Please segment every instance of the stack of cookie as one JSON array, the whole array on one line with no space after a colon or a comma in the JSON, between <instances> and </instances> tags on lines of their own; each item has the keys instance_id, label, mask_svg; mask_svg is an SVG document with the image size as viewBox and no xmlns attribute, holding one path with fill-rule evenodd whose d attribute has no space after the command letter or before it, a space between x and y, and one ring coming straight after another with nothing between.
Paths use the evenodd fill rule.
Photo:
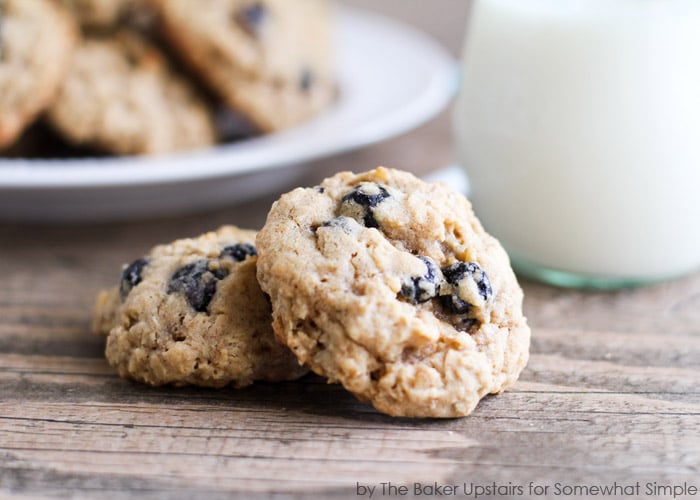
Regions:
<instances>
[{"instance_id":1,"label":"stack of cookie","mask_svg":"<svg viewBox=\"0 0 700 500\"><path fill-rule=\"evenodd\" d=\"M212 144L285 129L304 122L328 107L335 97L332 71L332 10L329 0L147 0L0 0L0 150L10 148L38 118L69 144L108 154L154 154L205 147Z\"/></svg>"},{"instance_id":2,"label":"stack of cookie","mask_svg":"<svg viewBox=\"0 0 700 500\"><path fill-rule=\"evenodd\" d=\"M107 336L106 357L122 376L155 385L245 386L256 380L293 380L309 369L333 382L339 382L362 401L369 401L380 411L393 416L452 417L468 415L484 395L501 392L514 383L528 360L530 332L522 312L522 292L511 269L507 255L497 241L484 232L466 199L444 186L425 183L406 172L381 168L361 174L341 173L312 188L298 188L282 196L270 209L266 223L258 234L231 227L159 247L123 269L121 285L99 295L94 316L94 330Z\"/></svg>"}]
</instances>

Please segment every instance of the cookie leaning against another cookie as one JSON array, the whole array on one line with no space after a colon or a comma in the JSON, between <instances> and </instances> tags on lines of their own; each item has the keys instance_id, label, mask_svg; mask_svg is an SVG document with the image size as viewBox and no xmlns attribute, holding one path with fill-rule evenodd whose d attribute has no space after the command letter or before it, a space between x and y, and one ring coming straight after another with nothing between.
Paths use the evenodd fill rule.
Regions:
<instances>
[{"instance_id":1,"label":"cookie leaning against another cookie","mask_svg":"<svg viewBox=\"0 0 700 500\"><path fill-rule=\"evenodd\" d=\"M145 39L134 32L124 29L113 35L87 36L80 42L73 56L69 74L61 86L55 100L48 111L49 122L70 142L79 145L90 145L115 154L143 154L166 153L178 150L206 147L214 143L214 130L208 107L191 84L172 71L163 55Z\"/></svg>"},{"instance_id":2,"label":"cookie leaning against another cookie","mask_svg":"<svg viewBox=\"0 0 700 500\"><path fill-rule=\"evenodd\" d=\"M315 188L297 189L281 197L273 206L257 238L259 283L271 297L275 334L313 371L341 384L361 400L370 401L379 410L390 415L418 417L455 417L469 414L485 394L500 392L513 384L528 360L530 332L522 312L522 293L501 244L484 232L465 198L442 185L425 183L405 172L381 168L362 174L340 173Z\"/></svg>"},{"instance_id":3,"label":"cookie leaning against another cookie","mask_svg":"<svg viewBox=\"0 0 700 500\"><path fill-rule=\"evenodd\" d=\"M271 132L301 123L328 107L335 97L332 63L332 9L330 0L211 0L204 2L198 0L153 0L160 15L165 34L202 78L228 105L247 116L264 132Z\"/></svg>"},{"instance_id":4,"label":"cookie leaning against another cookie","mask_svg":"<svg viewBox=\"0 0 700 500\"><path fill-rule=\"evenodd\" d=\"M10 145L33 119L47 107L55 95L68 67L77 35L77 30L71 18L61 9L49 0L0 0L0 148Z\"/></svg>"},{"instance_id":5,"label":"cookie leaning against another cookie","mask_svg":"<svg viewBox=\"0 0 700 500\"><path fill-rule=\"evenodd\" d=\"M293 380L307 372L288 349L277 342L272 331L270 307L256 280L255 232L227 226L193 239L184 239L156 247L145 257L133 262L123 270L120 286L99 294L93 317L93 331L107 336L106 356L110 364L118 369L121 376L154 385L170 384L220 387L230 384L241 388L257 380L274 381Z\"/></svg>"}]
</instances>

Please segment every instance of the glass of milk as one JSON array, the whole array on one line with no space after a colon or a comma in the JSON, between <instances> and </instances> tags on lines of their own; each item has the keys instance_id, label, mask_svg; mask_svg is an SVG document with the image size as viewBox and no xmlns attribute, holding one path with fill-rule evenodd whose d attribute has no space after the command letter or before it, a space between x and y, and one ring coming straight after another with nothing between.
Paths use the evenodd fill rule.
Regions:
<instances>
[{"instance_id":1,"label":"glass of milk","mask_svg":"<svg viewBox=\"0 0 700 500\"><path fill-rule=\"evenodd\" d=\"M470 178L474 208L487 230L499 239L510 254L515 268L525 275L564 286L625 287L672 278L700 269L700 0L475 0L463 55L463 81L455 112L456 141L461 160Z\"/></svg>"}]
</instances>

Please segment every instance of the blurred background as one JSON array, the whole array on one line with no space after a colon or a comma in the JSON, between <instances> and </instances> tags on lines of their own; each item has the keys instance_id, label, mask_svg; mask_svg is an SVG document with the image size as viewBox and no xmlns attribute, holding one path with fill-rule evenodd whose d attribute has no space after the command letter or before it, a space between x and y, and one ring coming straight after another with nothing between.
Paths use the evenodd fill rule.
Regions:
<instances>
[{"instance_id":1,"label":"blurred background","mask_svg":"<svg viewBox=\"0 0 700 500\"><path fill-rule=\"evenodd\" d=\"M413 25L428 33L450 50L453 55L458 56L461 51L465 26L473 0L343 0L342 4L377 12Z\"/></svg>"},{"instance_id":2,"label":"blurred background","mask_svg":"<svg viewBox=\"0 0 700 500\"><path fill-rule=\"evenodd\" d=\"M56 101L47 111L41 109L17 142L0 151L0 167L6 168L5 181L0 182L0 218L10 221L110 220L109 214L139 213L144 218L194 214L237 204L246 194L246 201L264 194L261 207L292 186L312 184L340 170L367 170L383 164L423 175L455 162L451 116L452 106L444 107L456 91L456 74L447 55L457 60L462 49L465 28L472 1L438 0L429 3L419 0L340 0L336 3L396 19L399 30L392 31L392 23L376 25L372 46L363 45L362 34L350 37L358 63L347 70L354 95L362 97L360 106L354 100L339 114L352 117L360 108L365 117L358 126L325 122L311 133L291 135L282 148L272 140L247 158L273 151L272 155L257 166L296 164L294 168L274 169L256 177L235 172L239 157L217 158L222 170L206 170L215 162L181 160L187 155L152 157L153 163L139 161L149 153L172 153L174 144L186 151L210 144L204 134L192 133L201 123L200 116L183 109L191 120L183 120L164 88L166 79L154 81L148 93L136 88L134 77L124 70L120 81L112 76L112 71L81 78L77 69L79 63L90 70L100 60L107 67L124 66L122 50L107 46L112 36L108 29L106 39L97 43L103 32L81 25L83 40L77 46L71 67L64 82L59 85ZM186 84L192 84L212 108L217 134L222 123L247 137L249 122L234 112L231 120L218 120L223 99L211 81L222 80L186 63L183 50L169 43L156 44L176 67ZM358 135L361 147L352 151L335 145L330 156L314 161L294 150L295 144L308 150L310 142L325 143L315 132L337 131L334 139L346 137L372 121L372 127ZM89 158L106 156L106 162L70 164L85 168L85 172L60 170L60 164L51 163L54 158ZM406 43L401 43L401 23L410 25L437 41L445 50L421 51L425 39L405 30ZM171 172L184 170L195 174L188 192L177 191ZM31 164L26 170L16 163L2 164L3 157L48 159L48 165ZM117 131L109 124L128 109L129 127ZM148 168L161 183L142 183L139 177ZM158 200L177 200L177 204L155 210ZM170 139L159 142L153 130L169 129L161 135ZM403 60L401 73L386 64ZM201 136L201 141L188 145L183 138ZM416 119L415 108L433 108ZM247 225L260 225L260 216L251 221L237 221ZM83 8L81 1L63 0L65 4ZM145 22L146 34L161 33ZM203 183L206 176L216 177L216 185ZM371 49L379 45L386 48L378 55ZM194 123L180 132L176 124ZM429 90L430 79L443 82ZM237 86L231 79L223 78L230 88ZM136 162L120 156L136 154ZM349 95L342 88L340 101ZM137 50L128 57L141 58ZM276 135L263 133L263 139Z\"/></svg>"}]
</instances>

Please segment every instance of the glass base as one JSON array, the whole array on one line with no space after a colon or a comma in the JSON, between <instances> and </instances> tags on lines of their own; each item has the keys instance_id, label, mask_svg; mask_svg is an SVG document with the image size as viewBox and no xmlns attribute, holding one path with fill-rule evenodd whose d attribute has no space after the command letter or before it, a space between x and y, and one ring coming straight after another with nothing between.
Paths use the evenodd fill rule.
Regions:
<instances>
[{"instance_id":1,"label":"glass base","mask_svg":"<svg viewBox=\"0 0 700 500\"><path fill-rule=\"evenodd\" d=\"M673 277L653 279L655 278L626 278L604 277L574 273L545 268L541 266L516 258L511 257L511 262L514 269L519 275L542 282L560 287L599 290L613 290L638 287L652 284L674 278Z\"/></svg>"}]
</instances>

